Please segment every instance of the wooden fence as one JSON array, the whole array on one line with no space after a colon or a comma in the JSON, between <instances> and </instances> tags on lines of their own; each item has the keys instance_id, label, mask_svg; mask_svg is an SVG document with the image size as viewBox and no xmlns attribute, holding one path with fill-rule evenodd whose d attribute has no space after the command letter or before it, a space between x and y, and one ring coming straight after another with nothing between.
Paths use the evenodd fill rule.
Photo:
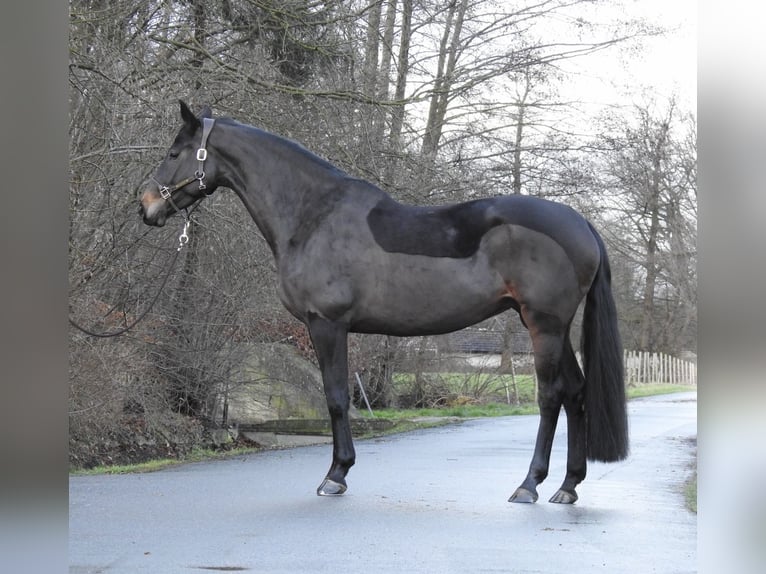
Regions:
<instances>
[{"instance_id":1,"label":"wooden fence","mask_svg":"<svg viewBox=\"0 0 766 574\"><path fill-rule=\"evenodd\" d=\"M653 353L637 351L625 351L624 355L626 384L667 383L667 384L692 385L697 384L697 367L696 363L660 353Z\"/></svg>"}]
</instances>

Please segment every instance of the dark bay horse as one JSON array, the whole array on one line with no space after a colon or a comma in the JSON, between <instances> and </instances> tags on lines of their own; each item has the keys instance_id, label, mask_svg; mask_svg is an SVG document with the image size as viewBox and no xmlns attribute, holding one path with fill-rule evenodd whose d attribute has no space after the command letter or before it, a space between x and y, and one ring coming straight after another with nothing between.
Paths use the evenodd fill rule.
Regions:
<instances>
[{"instance_id":1,"label":"dark bay horse","mask_svg":"<svg viewBox=\"0 0 766 574\"><path fill-rule=\"evenodd\" d=\"M292 141L226 118L213 119L207 106L198 117L181 101L183 125L154 177L142 185L139 210L146 224L162 227L170 216L192 205L222 185L237 193L273 251L279 276L279 295L286 308L307 326L321 369L333 434L333 458L329 471L316 492L320 495L340 495L347 489L346 475L356 460L348 418L349 404L347 334L353 332L408 336L441 334L464 328L513 307L518 312L532 339L539 390L540 424L529 472L509 501L536 502L538 484L546 478L556 425L562 404L567 415L568 449L566 477L550 502L573 503L577 498L575 487L586 477L586 459L609 462L624 459L629 449L621 346L606 249L596 230L585 219L566 205L528 196L510 195L439 207L416 207L400 204L376 186L347 174ZM569 339L571 322L584 298L582 372Z\"/></svg>"}]
</instances>

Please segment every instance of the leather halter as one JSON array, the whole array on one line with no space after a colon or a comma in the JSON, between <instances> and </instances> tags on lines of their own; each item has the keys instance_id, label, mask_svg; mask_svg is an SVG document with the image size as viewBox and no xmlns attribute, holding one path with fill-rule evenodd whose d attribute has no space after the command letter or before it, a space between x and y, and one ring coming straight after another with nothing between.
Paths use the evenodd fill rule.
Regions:
<instances>
[{"instance_id":1,"label":"leather halter","mask_svg":"<svg viewBox=\"0 0 766 574\"><path fill-rule=\"evenodd\" d=\"M188 177L177 183L171 186L165 186L152 177L152 179L158 186L161 197L169 203L178 212L182 212L175 203L172 198L172 194L176 191L195 181L199 181L199 190L205 191L205 195L209 195L204 182L205 175L204 168L204 163L207 158L207 151L206 146L208 137L216 121L212 118L203 118L203 130L200 148L197 151L196 158L198 162L198 167L193 176Z\"/></svg>"}]
</instances>

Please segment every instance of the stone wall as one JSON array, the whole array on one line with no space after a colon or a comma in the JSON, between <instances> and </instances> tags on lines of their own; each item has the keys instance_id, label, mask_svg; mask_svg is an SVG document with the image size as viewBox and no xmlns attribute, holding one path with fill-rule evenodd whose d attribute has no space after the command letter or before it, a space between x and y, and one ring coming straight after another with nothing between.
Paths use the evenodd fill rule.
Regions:
<instances>
[{"instance_id":1,"label":"stone wall","mask_svg":"<svg viewBox=\"0 0 766 574\"><path fill-rule=\"evenodd\" d=\"M229 386L227 394L228 410L228 424L257 424L268 420L298 418L303 419L320 419L329 418L319 369L300 355L295 348L282 344L265 344L243 343L246 347L242 364ZM222 417L222 402L215 418L220 421Z\"/></svg>"}]
</instances>

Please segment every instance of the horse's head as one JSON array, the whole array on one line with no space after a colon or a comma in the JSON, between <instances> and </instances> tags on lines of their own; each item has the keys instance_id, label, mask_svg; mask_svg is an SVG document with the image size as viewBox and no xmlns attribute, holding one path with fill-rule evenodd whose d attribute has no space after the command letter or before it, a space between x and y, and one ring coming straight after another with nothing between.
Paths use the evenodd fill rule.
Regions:
<instances>
[{"instance_id":1,"label":"horse's head","mask_svg":"<svg viewBox=\"0 0 766 574\"><path fill-rule=\"evenodd\" d=\"M214 124L209 107L205 107L199 116L195 116L186 103L180 101L181 114L184 124L178 133L164 160L157 169L154 176L142 184L139 194L139 212L146 224L156 226L163 226L167 218L191 205L204 196L212 193L217 188L216 177L217 171L215 159L207 153L207 141Z\"/></svg>"}]
</instances>

